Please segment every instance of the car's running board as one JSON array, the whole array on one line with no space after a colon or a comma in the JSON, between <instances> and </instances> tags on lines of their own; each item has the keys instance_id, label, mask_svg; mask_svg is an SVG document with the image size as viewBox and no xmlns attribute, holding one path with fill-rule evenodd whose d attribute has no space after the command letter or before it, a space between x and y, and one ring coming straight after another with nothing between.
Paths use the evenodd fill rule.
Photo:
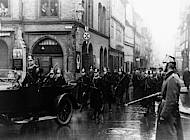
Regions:
<instances>
[{"instance_id":1,"label":"car's running board","mask_svg":"<svg viewBox=\"0 0 190 140\"><path fill-rule=\"evenodd\" d=\"M19 124L23 124L28 123L34 121L38 121L49 120L57 118L56 116L46 116L42 117L39 117L38 119L31 117L31 118L19 121L14 121L14 123Z\"/></svg>"}]
</instances>

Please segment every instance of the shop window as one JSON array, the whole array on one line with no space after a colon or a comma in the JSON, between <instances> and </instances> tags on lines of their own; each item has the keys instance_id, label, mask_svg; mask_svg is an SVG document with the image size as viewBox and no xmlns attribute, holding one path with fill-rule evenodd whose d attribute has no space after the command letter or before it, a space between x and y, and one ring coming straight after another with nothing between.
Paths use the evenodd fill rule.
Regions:
<instances>
[{"instance_id":1,"label":"shop window","mask_svg":"<svg viewBox=\"0 0 190 140\"><path fill-rule=\"evenodd\" d=\"M7 17L9 14L9 0L0 0L0 17Z\"/></svg>"},{"instance_id":2,"label":"shop window","mask_svg":"<svg viewBox=\"0 0 190 140\"><path fill-rule=\"evenodd\" d=\"M42 17L54 17L58 16L59 8L58 0L41 0L40 13Z\"/></svg>"}]
</instances>

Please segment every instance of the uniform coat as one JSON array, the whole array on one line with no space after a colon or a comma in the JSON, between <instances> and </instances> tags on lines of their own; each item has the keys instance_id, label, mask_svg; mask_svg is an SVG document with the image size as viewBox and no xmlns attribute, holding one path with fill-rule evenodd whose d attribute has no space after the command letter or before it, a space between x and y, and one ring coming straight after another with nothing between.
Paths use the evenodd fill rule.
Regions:
<instances>
[{"instance_id":1,"label":"uniform coat","mask_svg":"<svg viewBox=\"0 0 190 140\"><path fill-rule=\"evenodd\" d=\"M185 70L183 74L183 77L184 83L187 88L189 88L190 82L190 72L187 70Z\"/></svg>"},{"instance_id":2,"label":"uniform coat","mask_svg":"<svg viewBox=\"0 0 190 140\"><path fill-rule=\"evenodd\" d=\"M179 101L180 87L179 78L177 74L173 74L175 73L173 71L169 71L171 72L168 72L162 86L162 100L158 108L158 116L157 125L156 136L156 140L183 140L183 135L181 123L181 119L180 117L178 99ZM159 119L162 117L164 120Z\"/></svg>"}]
</instances>

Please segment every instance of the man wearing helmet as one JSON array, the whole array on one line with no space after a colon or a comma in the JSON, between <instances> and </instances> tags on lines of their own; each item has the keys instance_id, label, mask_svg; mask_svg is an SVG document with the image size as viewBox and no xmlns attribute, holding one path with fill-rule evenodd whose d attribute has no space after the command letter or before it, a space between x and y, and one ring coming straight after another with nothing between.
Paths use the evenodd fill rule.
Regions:
<instances>
[{"instance_id":1,"label":"man wearing helmet","mask_svg":"<svg viewBox=\"0 0 190 140\"><path fill-rule=\"evenodd\" d=\"M176 65L175 58L171 56L167 56L166 60L163 62L165 65L164 72L165 70L166 74L163 82L161 94L162 94L162 100L160 104L159 103L158 112L157 127L156 136L156 140L166 140L164 139L173 140L183 140L183 135L181 121L179 110L179 106L178 101L179 100L180 88L179 77L177 73L176 72Z\"/></svg>"},{"instance_id":2,"label":"man wearing helmet","mask_svg":"<svg viewBox=\"0 0 190 140\"><path fill-rule=\"evenodd\" d=\"M36 65L34 60L32 56L30 55L27 60L28 60L27 75L24 81L23 80L23 85L26 86L28 86L36 84L36 83L38 80L38 74L40 70L40 68Z\"/></svg>"},{"instance_id":3,"label":"man wearing helmet","mask_svg":"<svg viewBox=\"0 0 190 140\"><path fill-rule=\"evenodd\" d=\"M77 99L80 104L81 104L81 108L80 111L84 110L82 109L86 107L87 107L88 103L87 103L89 98L88 93L89 93L90 79L86 73L84 67L81 72L81 77L78 78L76 82L78 83L77 86L78 84L78 88Z\"/></svg>"},{"instance_id":4,"label":"man wearing helmet","mask_svg":"<svg viewBox=\"0 0 190 140\"><path fill-rule=\"evenodd\" d=\"M107 68L104 68L103 70L104 74L101 80L103 81L101 81L102 83L101 90L103 93L104 102L108 104L109 110L109 112L112 112L112 108L113 98L114 100L113 96L113 92L112 94L113 89L112 84L113 86L113 83L111 79L111 75L109 73Z\"/></svg>"}]
</instances>

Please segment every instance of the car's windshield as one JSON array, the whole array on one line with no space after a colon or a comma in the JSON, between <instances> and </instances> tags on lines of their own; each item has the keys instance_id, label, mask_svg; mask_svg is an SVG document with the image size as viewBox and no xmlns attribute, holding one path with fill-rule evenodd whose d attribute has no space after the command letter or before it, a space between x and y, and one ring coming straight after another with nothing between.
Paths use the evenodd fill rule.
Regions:
<instances>
[{"instance_id":1,"label":"car's windshield","mask_svg":"<svg viewBox=\"0 0 190 140\"><path fill-rule=\"evenodd\" d=\"M7 82L9 83L12 82L10 83L15 82L20 79L21 79L22 73L22 71L15 70L9 69L0 69L0 81L1 83L4 82L8 83Z\"/></svg>"}]
</instances>

